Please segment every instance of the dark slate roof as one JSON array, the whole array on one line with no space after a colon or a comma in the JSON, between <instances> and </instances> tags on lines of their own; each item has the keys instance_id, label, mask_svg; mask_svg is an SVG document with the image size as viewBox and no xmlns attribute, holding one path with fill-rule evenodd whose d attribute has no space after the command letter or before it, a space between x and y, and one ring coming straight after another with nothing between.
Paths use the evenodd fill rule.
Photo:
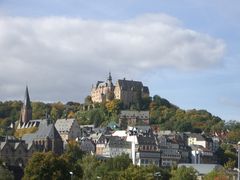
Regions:
<instances>
[{"instance_id":1,"label":"dark slate roof","mask_svg":"<svg viewBox=\"0 0 240 180\"><path fill-rule=\"evenodd\" d=\"M138 81L128 80L122 79L124 80L118 80L118 83L121 89L124 90L128 90L126 91L133 90L140 90L144 87L143 86L142 82Z\"/></svg>"},{"instance_id":2,"label":"dark slate roof","mask_svg":"<svg viewBox=\"0 0 240 180\"><path fill-rule=\"evenodd\" d=\"M10 141L14 141L18 142L21 141L16 138L17 137L12 136L0 136L0 142L5 142L6 140Z\"/></svg>"},{"instance_id":3,"label":"dark slate roof","mask_svg":"<svg viewBox=\"0 0 240 180\"><path fill-rule=\"evenodd\" d=\"M184 143L184 139L182 138L183 137L177 134L173 134L175 135L162 135L166 137L168 143L169 142L175 144L183 144Z\"/></svg>"},{"instance_id":4,"label":"dark slate roof","mask_svg":"<svg viewBox=\"0 0 240 180\"><path fill-rule=\"evenodd\" d=\"M151 127L148 125L139 125L134 127L139 131L137 132L143 132L141 133L145 132L146 133L151 131Z\"/></svg>"},{"instance_id":5,"label":"dark slate roof","mask_svg":"<svg viewBox=\"0 0 240 180\"><path fill-rule=\"evenodd\" d=\"M49 124L48 126L47 123L44 127L43 125L39 127L38 131L32 134L26 134L21 138L24 140L28 143L30 143L34 140L39 139L46 139L47 137L51 139L57 139L61 138L58 132L53 124Z\"/></svg>"},{"instance_id":6,"label":"dark slate roof","mask_svg":"<svg viewBox=\"0 0 240 180\"><path fill-rule=\"evenodd\" d=\"M116 136L112 136L109 141L109 147L112 148L131 148L131 142L128 142L121 138Z\"/></svg>"},{"instance_id":7,"label":"dark slate roof","mask_svg":"<svg viewBox=\"0 0 240 180\"><path fill-rule=\"evenodd\" d=\"M105 83L102 81L97 81L96 85L96 89L99 85L100 84Z\"/></svg>"},{"instance_id":8,"label":"dark slate roof","mask_svg":"<svg viewBox=\"0 0 240 180\"><path fill-rule=\"evenodd\" d=\"M34 133L31 134L27 134L23 135L22 139L27 143L30 144L28 143L32 143L33 139L34 141L35 135Z\"/></svg>"},{"instance_id":9,"label":"dark slate roof","mask_svg":"<svg viewBox=\"0 0 240 180\"><path fill-rule=\"evenodd\" d=\"M205 139L201 134L195 133L193 133L189 135L189 137L194 138L195 138L199 141L205 141Z\"/></svg>"},{"instance_id":10,"label":"dark slate roof","mask_svg":"<svg viewBox=\"0 0 240 180\"><path fill-rule=\"evenodd\" d=\"M141 145L156 145L155 137L151 136L139 136L137 137L138 141L138 144Z\"/></svg>"},{"instance_id":11,"label":"dark slate roof","mask_svg":"<svg viewBox=\"0 0 240 180\"><path fill-rule=\"evenodd\" d=\"M53 124L49 124L51 125L48 125L39 129L36 133L36 138L44 138L49 137L50 139L57 138L61 138L58 132Z\"/></svg>"},{"instance_id":12,"label":"dark slate roof","mask_svg":"<svg viewBox=\"0 0 240 180\"><path fill-rule=\"evenodd\" d=\"M55 124L56 129L60 132L69 132L71 128L74 123L74 121L77 121L74 119L58 119Z\"/></svg>"},{"instance_id":13,"label":"dark slate roof","mask_svg":"<svg viewBox=\"0 0 240 180\"><path fill-rule=\"evenodd\" d=\"M107 140L108 142L108 138L104 135L102 134L98 140L97 139L97 144L105 144L106 142Z\"/></svg>"},{"instance_id":14,"label":"dark slate roof","mask_svg":"<svg viewBox=\"0 0 240 180\"><path fill-rule=\"evenodd\" d=\"M23 146L26 150L28 145L23 141L7 141L5 142L0 142L0 151L2 149L7 145L9 145L10 146L12 150L16 150L20 145L24 145Z\"/></svg>"}]
</instances>

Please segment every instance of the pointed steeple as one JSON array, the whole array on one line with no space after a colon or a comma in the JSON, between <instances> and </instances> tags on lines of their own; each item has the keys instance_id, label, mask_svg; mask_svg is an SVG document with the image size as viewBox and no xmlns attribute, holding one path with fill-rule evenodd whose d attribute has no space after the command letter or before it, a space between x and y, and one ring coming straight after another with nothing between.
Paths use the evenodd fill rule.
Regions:
<instances>
[{"instance_id":1,"label":"pointed steeple","mask_svg":"<svg viewBox=\"0 0 240 180\"><path fill-rule=\"evenodd\" d=\"M112 81L111 71L110 73L109 71L108 81Z\"/></svg>"},{"instance_id":2,"label":"pointed steeple","mask_svg":"<svg viewBox=\"0 0 240 180\"><path fill-rule=\"evenodd\" d=\"M28 86L26 86L25 95L24 101L23 105L27 107L27 108L31 108L31 104L29 95Z\"/></svg>"},{"instance_id":3,"label":"pointed steeple","mask_svg":"<svg viewBox=\"0 0 240 180\"><path fill-rule=\"evenodd\" d=\"M21 111L20 120L20 124L26 123L30 121L32 118L32 110L30 98L28 88L28 86L26 86L25 95L22 108Z\"/></svg>"}]
</instances>

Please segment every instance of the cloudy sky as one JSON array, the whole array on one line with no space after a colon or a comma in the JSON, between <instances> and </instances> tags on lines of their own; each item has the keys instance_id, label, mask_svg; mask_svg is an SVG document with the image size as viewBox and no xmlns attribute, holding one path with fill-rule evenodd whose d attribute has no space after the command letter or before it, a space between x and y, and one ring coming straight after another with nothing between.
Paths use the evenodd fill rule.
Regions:
<instances>
[{"instance_id":1,"label":"cloudy sky","mask_svg":"<svg viewBox=\"0 0 240 180\"><path fill-rule=\"evenodd\" d=\"M240 120L240 84L239 80L240 64L239 60L240 36L240 0L229 1L225 0L170 0L123 0L119 1L107 0L43 0L39 1L33 0L0 0L0 101L17 99L22 100L26 84L28 84L32 101L43 101L47 102L60 101L76 101L81 102L89 93L92 85L98 80L105 80L110 70L114 80L123 78L143 81L150 89L151 95L157 94L184 109L205 109L215 115L227 120Z\"/></svg>"}]
</instances>

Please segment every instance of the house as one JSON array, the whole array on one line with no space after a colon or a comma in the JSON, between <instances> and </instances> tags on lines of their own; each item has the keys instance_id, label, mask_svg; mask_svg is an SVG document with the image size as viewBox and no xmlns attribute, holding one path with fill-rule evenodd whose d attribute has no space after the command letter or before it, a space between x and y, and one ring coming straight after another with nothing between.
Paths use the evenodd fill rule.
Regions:
<instances>
[{"instance_id":1,"label":"house","mask_svg":"<svg viewBox=\"0 0 240 180\"><path fill-rule=\"evenodd\" d=\"M86 138L82 138L80 141L80 148L83 152L90 153L95 153L96 149L96 145L93 141L93 140Z\"/></svg>"},{"instance_id":2,"label":"house","mask_svg":"<svg viewBox=\"0 0 240 180\"><path fill-rule=\"evenodd\" d=\"M39 129L34 133L26 134L21 138L27 142L25 143L31 144L33 143L36 147L37 151L44 152L51 151L57 154L62 154L63 152L63 141L60 135L56 129L54 125L55 124L50 124L49 121L45 120L42 121L46 121L41 123L41 126L39 126Z\"/></svg>"},{"instance_id":3,"label":"house","mask_svg":"<svg viewBox=\"0 0 240 180\"><path fill-rule=\"evenodd\" d=\"M65 146L69 140L75 140L81 136L81 132L80 127L76 119L58 119L55 124L55 126L62 139L64 143Z\"/></svg>"},{"instance_id":4,"label":"house","mask_svg":"<svg viewBox=\"0 0 240 180\"><path fill-rule=\"evenodd\" d=\"M1 137L0 140L0 158L6 166L14 166L25 167L25 164L26 166L28 160L30 159L32 155L36 150L36 146L33 144L32 143L28 144L25 141L17 139L13 137L9 137L8 136L4 137Z\"/></svg>"},{"instance_id":5,"label":"house","mask_svg":"<svg viewBox=\"0 0 240 180\"><path fill-rule=\"evenodd\" d=\"M123 110L120 112L119 119L119 123L120 127L123 127L121 128L126 129L127 126L131 126L144 125L149 125L149 111L133 111L127 110Z\"/></svg>"},{"instance_id":6,"label":"house","mask_svg":"<svg viewBox=\"0 0 240 180\"><path fill-rule=\"evenodd\" d=\"M146 136L140 135L138 136L137 137L137 143L136 148L137 146L136 159L136 164L140 166L144 166L153 165L159 166L161 159L161 155L158 146L156 138L153 136Z\"/></svg>"},{"instance_id":7,"label":"house","mask_svg":"<svg viewBox=\"0 0 240 180\"><path fill-rule=\"evenodd\" d=\"M105 150L107 144L109 140L109 137L104 135L105 134L101 134L101 135L98 139L96 143L96 155L103 156L106 154L110 154L107 152L106 153L106 148Z\"/></svg>"},{"instance_id":8,"label":"house","mask_svg":"<svg viewBox=\"0 0 240 180\"><path fill-rule=\"evenodd\" d=\"M177 164L180 162L190 162L190 156L189 158L190 150L186 144L183 136L181 135L183 134L169 134L167 135L162 135L157 137L159 146L161 153L161 166L172 166Z\"/></svg>"},{"instance_id":9,"label":"house","mask_svg":"<svg viewBox=\"0 0 240 180\"><path fill-rule=\"evenodd\" d=\"M193 134L189 134L188 137L188 146L195 145L199 145L205 147L203 148L207 148L207 142L205 138L200 134L196 133L191 133Z\"/></svg>"},{"instance_id":10,"label":"house","mask_svg":"<svg viewBox=\"0 0 240 180\"><path fill-rule=\"evenodd\" d=\"M207 148L202 147L204 146L198 145L191 145L191 160L193 164L204 164L215 163L216 160L215 160L213 152Z\"/></svg>"},{"instance_id":11,"label":"house","mask_svg":"<svg viewBox=\"0 0 240 180\"><path fill-rule=\"evenodd\" d=\"M124 154L128 154L130 159L131 157L131 143L126 141L126 140L127 139L116 136L112 136L109 140L108 144L107 145L109 149L109 153L110 157L114 157Z\"/></svg>"},{"instance_id":12,"label":"house","mask_svg":"<svg viewBox=\"0 0 240 180\"><path fill-rule=\"evenodd\" d=\"M94 134L93 128L94 130L94 125L80 125L80 133L81 131L80 137L87 137L91 135L93 132Z\"/></svg>"}]
</instances>

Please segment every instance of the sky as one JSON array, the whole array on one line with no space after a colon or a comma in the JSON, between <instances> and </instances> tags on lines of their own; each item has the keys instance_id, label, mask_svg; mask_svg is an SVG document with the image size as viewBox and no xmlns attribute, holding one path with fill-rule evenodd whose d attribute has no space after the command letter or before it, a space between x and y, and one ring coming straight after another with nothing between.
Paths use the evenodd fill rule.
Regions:
<instances>
[{"instance_id":1,"label":"sky","mask_svg":"<svg viewBox=\"0 0 240 180\"><path fill-rule=\"evenodd\" d=\"M225 120L240 120L240 84L239 80L240 64L239 60L240 54L240 25L239 21L240 13L240 0L213 0L209 1L205 0L123 0L119 1L107 0L43 0L39 1L33 0L0 0L0 101L13 100L23 100L26 84L29 88L30 96L32 101L54 102L59 101L66 102L70 101L83 102L84 98L89 95L92 85L99 80L106 80L108 73L112 73L113 81L125 78L131 80L142 81L144 85L148 86L152 97L157 94L183 109L204 109Z\"/></svg>"}]
</instances>

